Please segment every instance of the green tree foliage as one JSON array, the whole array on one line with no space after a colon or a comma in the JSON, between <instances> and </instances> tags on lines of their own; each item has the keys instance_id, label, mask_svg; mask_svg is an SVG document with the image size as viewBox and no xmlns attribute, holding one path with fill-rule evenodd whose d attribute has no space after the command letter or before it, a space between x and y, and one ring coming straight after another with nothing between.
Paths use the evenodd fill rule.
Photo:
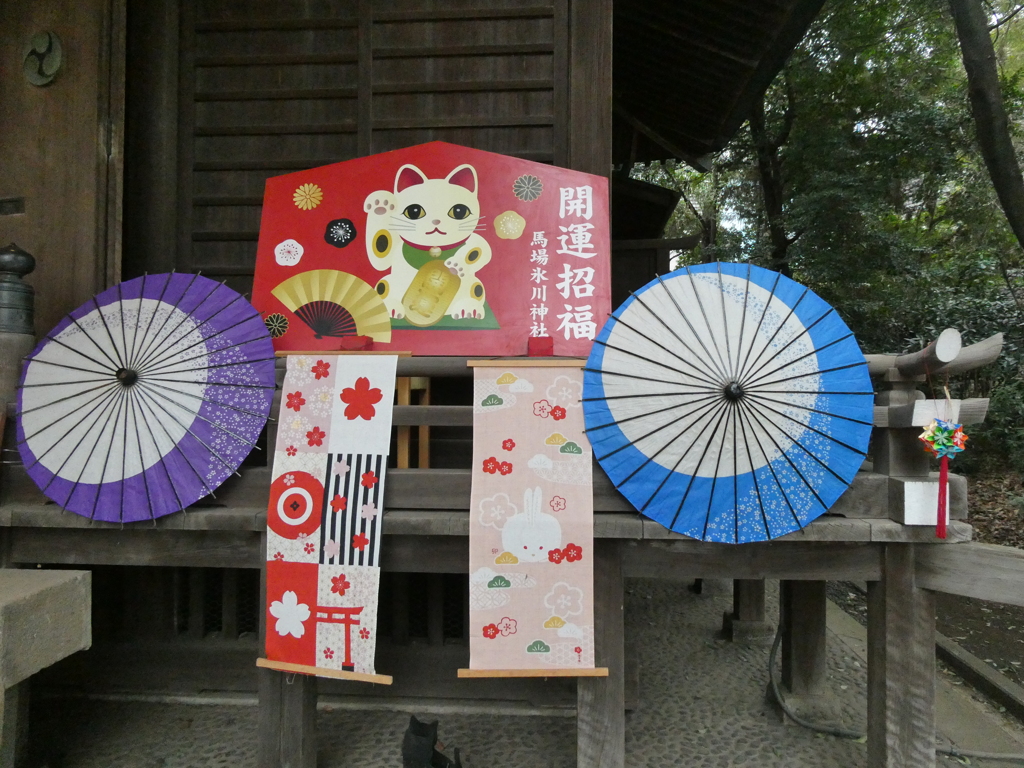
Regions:
<instances>
[{"instance_id":1,"label":"green tree foliage","mask_svg":"<svg viewBox=\"0 0 1024 768\"><path fill-rule=\"evenodd\" d=\"M763 104L706 175L672 163L636 167L634 175L684 192L668 234L702 234L701 247L683 257L686 262L718 260L747 261L781 271L808 285L839 310L867 353L916 350L945 327L959 328L968 344L1002 330L1007 339L1001 363L950 384L957 395L993 397L987 426L970 430L982 454L1007 456L1024 471L1024 395L1024 275L1021 249L1009 228L978 149L960 50L948 6L928 0L831 0L764 97ZM1006 107L1014 132L1024 117L1024 14L1017 5L1001 1L989 5Z\"/></svg>"}]
</instances>

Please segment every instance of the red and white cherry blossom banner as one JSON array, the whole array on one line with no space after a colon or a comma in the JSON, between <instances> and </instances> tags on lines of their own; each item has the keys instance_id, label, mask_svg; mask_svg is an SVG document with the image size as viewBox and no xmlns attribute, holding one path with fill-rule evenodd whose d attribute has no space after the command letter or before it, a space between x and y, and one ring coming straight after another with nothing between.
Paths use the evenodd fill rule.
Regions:
<instances>
[{"instance_id":1,"label":"red and white cherry blossom banner","mask_svg":"<svg viewBox=\"0 0 1024 768\"><path fill-rule=\"evenodd\" d=\"M391 683L391 677L375 674L374 664L385 470L390 442L397 356L386 355L289 355L283 390L268 511L266 586L266 658L258 661L259 666L318 675Z\"/></svg>"},{"instance_id":2,"label":"red and white cherry blossom banner","mask_svg":"<svg viewBox=\"0 0 1024 768\"><path fill-rule=\"evenodd\" d=\"M583 430L581 362L559 361L559 368L536 361L471 361L475 369L474 404L474 459L470 525L470 670L459 670L462 677L533 675L603 675L607 670L594 668L592 451Z\"/></svg>"}]
</instances>

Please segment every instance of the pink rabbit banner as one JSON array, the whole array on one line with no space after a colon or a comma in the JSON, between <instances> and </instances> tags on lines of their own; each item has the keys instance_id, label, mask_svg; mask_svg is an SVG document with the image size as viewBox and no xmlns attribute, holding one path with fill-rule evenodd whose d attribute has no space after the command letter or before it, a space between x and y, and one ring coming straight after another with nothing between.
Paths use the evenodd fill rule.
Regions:
<instances>
[{"instance_id":1,"label":"pink rabbit banner","mask_svg":"<svg viewBox=\"0 0 1024 768\"><path fill-rule=\"evenodd\" d=\"M582 408L582 361L523 361L470 361L475 370L474 397L474 456L470 526L470 669L459 672L461 676L592 675L601 673L594 669L592 452L584 431Z\"/></svg>"}]
</instances>

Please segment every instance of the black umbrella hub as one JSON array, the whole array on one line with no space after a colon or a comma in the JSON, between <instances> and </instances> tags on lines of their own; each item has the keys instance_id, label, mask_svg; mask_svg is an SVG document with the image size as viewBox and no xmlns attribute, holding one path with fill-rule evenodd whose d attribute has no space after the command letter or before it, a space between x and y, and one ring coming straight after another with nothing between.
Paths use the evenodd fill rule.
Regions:
<instances>
[{"instance_id":1,"label":"black umbrella hub","mask_svg":"<svg viewBox=\"0 0 1024 768\"><path fill-rule=\"evenodd\" d=\"M726 399L731 402L738 402L743 398L744 392L742 385L737 381L732 381L724 387L723 393Z\"/></svg>"},{"instance_id":2,"label":"black umbrella hub","mask_svg":"<svg viewBox=\"0 0 1024 768\"><path fill-rule=\"evenodd\" d=\"M125 388L129 388L137 382L139 378L139 374L134 370L122 367L116 371L115 376L117 379Z\"/></svg>"}]
</instances>

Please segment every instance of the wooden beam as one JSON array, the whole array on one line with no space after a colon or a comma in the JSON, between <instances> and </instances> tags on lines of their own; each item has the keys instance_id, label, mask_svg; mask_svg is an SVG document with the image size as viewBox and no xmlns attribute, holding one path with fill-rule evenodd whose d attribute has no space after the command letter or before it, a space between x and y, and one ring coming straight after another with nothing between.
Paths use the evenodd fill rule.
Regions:
<instances>
[{"instance_id":1,"label":"wooden beam","mask_svg":"<svg viewBox=\"0 0 1024 768\"><path fill-rule=\"evenodd\" d=\"M789 543L755 543L738 546L695 541L645 541L625 542L623 553L623 568L626 576L686 580L696 578L710 578L820 580L875 580L881 576L880 546L868 543L793 542Z\"/></svg>"},{"instance_id":2,"label":"wooden beam","mask_svg":"<svg viewBox=\"0 0 1024 768\"><path fill-rule=\"evenodd\" d=\"M915 583L920 588L1019 606L1024 606L1024 550L1003 546L969 542L952 546L918 548L915 560Z\"/></svg>"}]
</instances>

